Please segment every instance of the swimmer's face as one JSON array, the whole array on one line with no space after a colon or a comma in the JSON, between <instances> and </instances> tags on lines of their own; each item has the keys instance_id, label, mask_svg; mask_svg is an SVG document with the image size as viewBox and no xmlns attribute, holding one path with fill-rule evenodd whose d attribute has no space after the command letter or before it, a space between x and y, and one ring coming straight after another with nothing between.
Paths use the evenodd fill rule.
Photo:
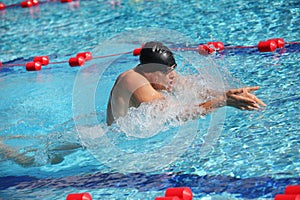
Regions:
<instances>
[{"instance_id":1,"label":"swimmer's face","mask_svg":"<svg viewBox=\"0 0 300 200\"><path fill-rule=\"evenodd\" d=\"M176 64L175 64L170 67L165 67L158 71L154 72L153 71L154 79L152 82L152 86L157 90L163 90L172 91L173 87L175 83L176 75L176 73L174 69L176 68Z\"/></svg>"}]
</instances>

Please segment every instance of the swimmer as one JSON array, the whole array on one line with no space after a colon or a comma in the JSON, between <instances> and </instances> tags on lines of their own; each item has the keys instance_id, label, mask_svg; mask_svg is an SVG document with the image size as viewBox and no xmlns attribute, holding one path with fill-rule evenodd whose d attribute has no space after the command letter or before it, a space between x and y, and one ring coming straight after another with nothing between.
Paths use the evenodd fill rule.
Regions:
<instances>
[{"instance_id":1,"label":"swimmer","mask_svg":"<svg viewBox=\"0 0 300 200\"><path fill-rule=\"evenodd\" d=\"M21 153L16 149L8 145L7 145L3 142L3 138L0 138L0 161L5 160L10 160L18 164L23 167L32 167L37 165L37 163L34 156L30 156L26 155L26 154L37 151L37 149L26 150L25 152ZM68 143L61 145L57 146L54 148L49 149L48 162L51 164L57 164L61 163L64 159L64 155L65 156L69 154L82 147L80 144L74 143ZM12 138L24 138L21 136L16 136Z\"/></svg>"},{"instance_id":2,"label":"swimmer","mask_svg":"<svg viewBox=\"0 0 300 200\"><path fill-rule=\"evenodd\" d=\"M12 160L20 165L24 167L32 166L34 163L34 159L33 157L29 157L24 155L26 153L19 153L13 148L9 146L4 144L0 138L0 155L4 160L8 159Z\"/></svg>"},{"instance_id":3,"label":"swimmer","mask_svg":"<svg viewBox=\"0 0 300 200\"><path fill-rule=\"evenodd\" d=\"M126 115L129 108L132 107L139 107L141 103L148 102L152 102L156 100L165 100L162 91L171 92L175 84L184 84L184 81L180 81L180 75L175 72L176 64L174 56L170 49L159 42L147 42L143 47L140 53L140 63L134 68L124 72L119 75L111 91L107 109L107 124L110 125L117 119ZM266 105L251 92L258 90L260 86L256 86L252 87L248 87L228 90L221 95L206 102L194 105L190 105L192 109L187 110L191 113L181 113L184 115L200 117L204 114L209 113L218 108L225 106L229 106L244 110L257 110Z\"/></svg>"}]
</instances>

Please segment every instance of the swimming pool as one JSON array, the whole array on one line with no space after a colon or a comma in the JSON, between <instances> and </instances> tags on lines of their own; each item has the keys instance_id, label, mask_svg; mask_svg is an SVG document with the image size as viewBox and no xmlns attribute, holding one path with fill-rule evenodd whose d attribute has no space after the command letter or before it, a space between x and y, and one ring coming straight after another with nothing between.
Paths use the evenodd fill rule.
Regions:
<instances>
[{"instance_id":1,"label":"swimming pool","mask_svg":"<svg viewBox=\"0 0 300 200\"><path fill-rule=\"evenodd\" d=\"M39 72L27 72L24 67L3 67L0 72L1 92L0 132L1 140L7 145L36 160L29 160L25 166L18 165L17 153L7 158L1 156L0 173L0 194L2 199L63 199L71 192L89 191L95 199L152 199L163 194L166 187L185 186L191 187L196 199L267 199L283 191L286 185L300 183L299 142L299 70L298 65L300 48L298 44L287 46L286 51L277 51L273 53L259 53L254 50L246 50L240 49L213 56L213 60L223 66L244 85L260 85L261 89L256 94L269 106L262 112L243 112L229 108L218 111L226 113L226 117L222 123L221 129L207 152L200 151L204 141L210 140L201 134L210 128L212 116L194 121L180 129L189 133L197 133L189 146L168 165L162 168L159 164L138 166L127 173L121 169L126 169L125 161L109 152L109 158L118 164L111 166L110 159L101 160L92 149L80 147L80 123L97 129L87 129L92 133L97 132L100 124L104 119L108 93L118 73L137 64L137 58L127 54L111 58L96 59L86 63L84 68L70 68L67 62L46 66ZM223 41L227 45L256 45L259 41L275 37L282 37L287 41L299 41L300 26L298 1L251 1L247 3L240 1L188 1L136 1L130 0L112 4L111 1L82 1L64 5L58 1L47 2L29 9L12 7L0 12L1 22L1 50L0 61L5 64L24 63L31 60L35 55L48 55L51 61L65 61L79 52L92 51L94 56L99 56L129 51L140 46L141 33L146 40L148 36L158 35L172 46L193 46L213 40ZM121 148L135 147L132 151L147 154L147 149L139 148L144 145L149 148L158 138L130 140L126 143L121 143L125 135L118 135L117 139L108 138ZM77 106L83 105L90 106L90 100L97 102L91 109L97 111L91 115ZM86 104L81 104L82 94L76 97L76 91L87 92L94 98L86 98ZM11 0L3 3L8 4L19 3ZM114 41L122 41L124 45L119 45ZM161 138L168 138L162 132ZM129 37L131 32L136 37Z\"/></svg>"}]
</instances>

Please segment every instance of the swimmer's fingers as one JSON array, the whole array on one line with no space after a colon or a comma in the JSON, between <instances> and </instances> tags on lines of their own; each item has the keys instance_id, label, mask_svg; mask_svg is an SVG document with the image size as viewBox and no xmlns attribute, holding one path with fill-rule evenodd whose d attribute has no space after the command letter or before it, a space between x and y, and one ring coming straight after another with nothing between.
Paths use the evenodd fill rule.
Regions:
<instances>
[{"instance_id":1,"label":"swimmer's fingers","mask_svg":"<svg viewBox=\"0 0 300 200\"><path fill-rule=\"evenodd\" d=\"M261 109L259 105L255 103L251 104L247 104L241 103L242 104L237 104L235 107L241 110L246 110L250 111L255 110L259 110Z\"/></svg>"},{"instance_id":2,"label":"swimmer's fingers","mask_svg":"<svg viewBox=\"0 0 300 200\"><path fill-rule=\"evenodd\" d=\"M227 100L227 105L235 107L242 110L257 110L261 109L261 106L265 106L267 105L253 94L249 92L255 91L259 89L259 86L255 86L253 87L241 88L237 89L233 89L229 90L226 94Z\"/></svg>"},{"instance_id":3,"label":"swimmer's fingers","mask_svg":"<svg viewBox=\"0 0 300 200\"><path fill-rule=\"evenodd\" d=\"M242 110L256 110L260 109L260 107L258 103L253 99L248 96L244 96L240 95L231 94L229 97L227 105L235 107Z\"/></svg>"},{"instance_id":4,"label":"swimmer's fingers","mask_svg":"<svg viewBox=\"0 0 300 200\"><path fill-rule=\"evenodd\" d=\"M258 104L264 107L266 107L266 104L261 100L254 95L250 93L248 93L248 96L252 99Z\"/></svg>"},{"instance_id":5,"label":"swimmer's fingers","mask_svg":"<svg viewBox=\"0 0 300 200\"><path fill-rule=\"evenodd\" d=\"M255 100L247 96L238 95L234 94L232 94L231 93L230 98L241 104L249 105L250 104L255 104L256 102Z\"/></svg>"},{"instance_id":6,"label":"swimmer's fingers","mask_svg":"<svg viewBox=\"0 0 300 200\"><path fill-rule=\"evenodd\" d=\"M250 92L258 90L260 87L258 86L255 86L251 87L246 87L245 90L250 93Z\"/></svg>"},{"instance_id":7,"label":"swimmer's fingers","mask_svg":"<svg viewBox=\"0 0 300 200\"><path fill-rule=\"evenodd\" d=\"M261 100L257 98L256 100L258 104L259 104L264 107L268 106Z\"/></svg>"},{"instance_id":8,"label":"swimmer's fingers","mask_svg":"<svg viewBox=\"0 0 300 200\"><path fill-rule=\"evenodd\" d=\"M256 96L250 93L257 90L261 87L257 86L252 86L254 87L250 87L235 89L230 92L233 92L233 94L242 94L242 93L249 97L257 103L257 104L265 107L266 105L263 101L256 97Z\"/></svg>"},{"instance_id":9,"label":"swimmer's fingers","mask_svg":"<svg viewBox=\"0 0 300 200\"><path fill-rule=\"evenodd\" d=\"M252 86L254 87L249 87L234 89L229 90L228 92L232 94L237 94L246 93L250 93L250 92L258 90L260 87L258 86Z\"/></svg>"},{"instance_id":10,"label":"swimmer's fingers","mask_svg":"<svg viewBox=\"0 0 300 200\"><path fill-rule=\"evenodd\" d=\"M239 94L243 92L244 90L244 88L240 88L236 89L231 89L226 93L229 94Z\"/></svg>"},{"instance_id":11,"label":"swimmer's fingers","mask_svg":"<svg viewBox=\"0 0 300 200\"><path fill-rule=\"evenodd\" d=\"M244 106L239 109L244 110L249 110L247 111L259 110L259 108L252 106Z\"/></svg>"}]
</instances>

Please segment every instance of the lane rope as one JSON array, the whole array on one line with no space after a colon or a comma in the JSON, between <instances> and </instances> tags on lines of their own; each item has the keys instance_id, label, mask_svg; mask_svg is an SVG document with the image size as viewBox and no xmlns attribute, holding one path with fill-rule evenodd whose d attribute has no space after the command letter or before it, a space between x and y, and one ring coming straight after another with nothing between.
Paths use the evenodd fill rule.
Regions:
<instances>
[{"instance_id":1,"label":"lane rope","mask_svg":"<svg viewBox=\"0 0 300 200\"><path fill-rule=\"evenodd\" d=\"M41 4L57 2L59 1L55 0L40 1L38 0L27 0L25 1L21 1L23 2L7 5L6 5L2 2L0 2L0 10L5 10L10 8L17 7L28 8L40 5ZM58 2L64 3L69 3L73 2L73 0L61 0ZM80 0L74 0L75 3L76 2Z\"/></svg>"},{"instance_id":2,"label":"lane rope","mask_svg":"<svg viewBox=\"0 0 300 200\"><path fill-rule=\"evenodd\" d=\"M27 71L37 71L41 70L43 66L51 65L62 64L68 63L70 67L79 67L84 66L85 63L93 59L100 59L117 56L129 54L133 54L133 56L139 56L143 45L140 46L142 47L136 48L132 51L111 54L105 55L93 56L91 52L81 52L77 53L74 57L72 57L67 60L60 61L50 62L49 56L45 55L41 56L34 56L32 60L28 62L24 63L10 63L10 61L5 63L0 62L0 67L4 68L7 67L25 67ZM285 42L283 38L272 38L264 41L260 41L257 45L253 46L225 46L223 42L220 41L208 42L205 44L201 44L196 47L181 47L171 48L171 50L176 51L197 51L201 55L206 56L215 53L223 52L227 50L242 49L256 49L260 52L276 52L277 49L283 49L287 45L299 45L300 43L296 41L294 42Z\"/></svg>"}]
</instances>

